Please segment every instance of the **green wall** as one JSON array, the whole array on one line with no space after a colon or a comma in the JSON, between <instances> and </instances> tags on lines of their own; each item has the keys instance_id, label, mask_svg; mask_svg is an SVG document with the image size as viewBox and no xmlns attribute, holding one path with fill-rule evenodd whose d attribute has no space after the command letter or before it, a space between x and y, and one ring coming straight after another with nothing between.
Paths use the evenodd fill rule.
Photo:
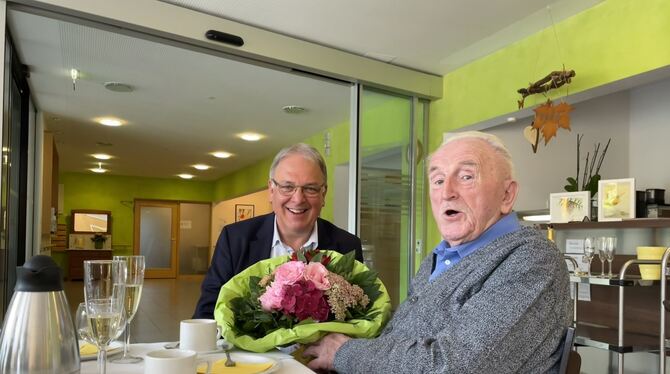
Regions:
<instances>
[{"instance_id":1,"label":"green wall","mask_svg":"<svg viewBox=\"0 0 670 374\"><path fill-rule=\"evenodd\" d=\"M454 71L443 77L443 98L431 103L430 114L429 151L434 151L442 141L442 133L517 111L518 89L538 80L554 70L561 70L564 62L566 68L575 70L576 75L569 87L570 93L579 92L670 65L670 6L670 0L607 0L592 8L556 24L555 29L560 45L558 49L553 28L546 29ZM429 227L429 246L435 244L441 239L434 222ZM542 95L533 95L526 98L525 107L529 108L546 100ZM565 85L549 96L553 98L565 96Z\"/></svg>"},{"instance_id":2,"label":"green wall","mask_svg":"<svg viewBox=\"0 0 670 374\"><path fill-rule=\"evenodd\" d=\"M58 183L63 185L64 198L63 205L63 215L59 216L59 223L65 223L70 224L70 210L75 209L88 209L109 210L112 214L112 245L115 255L130 254L133 244L134 207L133 202L135 198L208 202L213 201L214 183L189 180L166 179L75 173L60 173ZM54 258L62 267L65 263L64 254L54 252Z\"/></svg>"}]
</instances>

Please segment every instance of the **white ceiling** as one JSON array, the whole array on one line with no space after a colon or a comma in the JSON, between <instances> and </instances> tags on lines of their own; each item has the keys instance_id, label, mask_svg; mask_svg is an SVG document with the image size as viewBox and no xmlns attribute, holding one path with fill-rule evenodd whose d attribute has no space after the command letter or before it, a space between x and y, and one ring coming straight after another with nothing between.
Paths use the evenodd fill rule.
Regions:
<instances>
[{"instance_id":1,"label":"white ceiling","mask_svg":"<svg viewBox=\"0 0 670 374\"><path fill-rule=\"evenodd\" d=\"M9 7L8 24L22 63L29 67L31 92L38 108L44 112L46 125L55 135L62 171L86 172L97 163L89 154L103 152L116 157L103 163L110 174L170 178L179 173L189 172L201 180L213 180L272 155L280 148L347 120L349 116L349 87L243 63L98 29L17 11ZM238 0L170 0L164 1L288 35L440 75L550 25L589 7L602 0L566 0L556 3L552 0L427 0L420 1L357 0L284 0L280 1ZM93 118L114 115L129 122L118 129L96 125ZM243 131L258 131L268 136L257 144L240 141L234 135ZM135 87L132 93L117 93L106 90L102 83L111 81L126 83ZM284 105L302 105L308 110L300 115L285 114L281 109ZM235 156L225 160L215 159L207 153L218 150L233 152ZM83 74L73 90L69 70L74 66ZM208 171L197 171L189 166L196 163L205 163L215 167Z\"/></svg>"},{"instance_id":2,"label":"white ceiling","mask_svg":"<svg viewBox=\"0 0 670 374\"><path fill-rule=\"evenodd\" d=\"M349 119L349 87L225 59L83 26L10 10L8 23L21 60L30 70L29 84L38 107L46 113L45 120L49 129L55 133L61 171L84 172L98 164L89 154L103 152L116 157L103 163L111 174L170 178L187 171L202 180L217 179L230 172L271 156L281 148ZM129 122L125 126L113 128L97 125L92 119L106 116L114 116ZM104 88L103 82L116 81L132 85L136 89L130 93L113 92ZM256 131L268 136L261 141L252 143L241 141L234 135L246 131ZM287 105L299 105L308 109L300 114L286 114L281 108ZM72 66L78 68L82 74L74 91L69 71ZM218 150L228 151L236 155L228 159L217 159L207 153ZM189 166L197 163L204 163L215 167L207 171L197 171ZM97 143L111 143L103 147Z\"/></svg>"},{"instance_id":3,"label":"white ceiling","mask_svg":"<svg viewBox=\"0 0 670 374\"><path fill-rule=\"evenodd\" d=\"M165 2L317 43L414 69L441 75L552 25L552 21L558 22L593 6L603 0L422 0L415 1L390 0L283 0L279 1L257 0L160 0Z\"/></svg>"}]
</instances>

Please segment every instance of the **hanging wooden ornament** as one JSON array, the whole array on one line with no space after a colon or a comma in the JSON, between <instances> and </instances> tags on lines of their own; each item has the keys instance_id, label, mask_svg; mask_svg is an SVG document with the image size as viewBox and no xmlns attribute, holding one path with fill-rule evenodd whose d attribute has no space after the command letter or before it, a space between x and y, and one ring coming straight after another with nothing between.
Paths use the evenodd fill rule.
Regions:
<instances>
[{"instance_id":1,"label":"hanging wooden ornament","mask_svg":"<svg viewBox=\"0 0 670 374\"><path fill-rule=\"evenodd\" d=\"M571 130L570 123L570 116L569 114L573 109L570 104L563 102L554 106L552 101L548 99L546 103L539 106L535 109L535 116L532 127L536 129L542 133L545 145L555 136L559 128L563 128L569 131Z\"/></svg>"}]
</instances>

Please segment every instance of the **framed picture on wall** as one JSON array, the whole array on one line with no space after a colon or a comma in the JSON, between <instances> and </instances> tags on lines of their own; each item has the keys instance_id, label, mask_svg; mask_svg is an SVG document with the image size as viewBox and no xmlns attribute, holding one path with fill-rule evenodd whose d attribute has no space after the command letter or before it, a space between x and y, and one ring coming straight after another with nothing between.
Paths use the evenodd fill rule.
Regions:
<instances>
[{"instance_id":1,"label":"framed picture on wall","mask_svg":"<svg viewBox=\"0 0 670 374\"><path fill-rule=\"evenodd\" d=\"M235 222L241 221L250 218L254 217L254 205L248 204L236 204L235 207Z\"/></svg>"},{"instance_id":2,"label":"framed picture on wall","mask_svg":"<svg viewBox=\"0 0 670 374\"><path fill-rule=\"evenodd\" d=\"M598 221L616 221L624 219L630 219L635 218L635 199L636 195L635 191L635 182L634 178L628 178L626 179L600 180L598 184Z\"/></svg>"},{"instance_id":3,"label":"framed picture on wall","mask_svg":"<svg viewBox=\"0 0 670 374\"><path fill-rule=\"evenodd\" d=\"M581 191L577 192L553 193L550 194L550 223L562 223L578 221L583 221L585 217L590 217L591 204L590 201L590 191Z\"/></svg>"}]
</instances>

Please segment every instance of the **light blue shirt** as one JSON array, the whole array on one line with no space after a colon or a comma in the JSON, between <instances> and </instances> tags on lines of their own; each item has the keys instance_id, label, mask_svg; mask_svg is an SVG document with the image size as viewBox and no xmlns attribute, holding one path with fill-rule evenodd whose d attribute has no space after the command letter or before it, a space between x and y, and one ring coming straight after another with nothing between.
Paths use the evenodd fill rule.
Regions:
<instances>
[{"instance_id":1,"label":"light blue shirt","mask_svg":"<svg viewBox=\"0 0 670 374\"><path fill-rule=\"evenodd\" d=\"M512 212L499 220L485 231L475 240L452 247L444 240L432 251L436 256L435 268L428 280L432 281L445 271L453 266L467 256L501 236L519 230L520 226L515 212Z\"/></svg>"},{"instance_id":2,"label":"light blue shirt","mask_svg":"<svg viewBox=\"0 0 670 374\"><path fill-rule=\"evenodd\" d=\"M291 255L294 251L291 247L282 242L279 233L275 216L273 239L272 240L271 258L287 255ZM309 250L317 248L318 242L318 234L317 223L315 222L313 231L310 236L307 240L301 247L302 250Z\"/></svg>"}]
</instances>

